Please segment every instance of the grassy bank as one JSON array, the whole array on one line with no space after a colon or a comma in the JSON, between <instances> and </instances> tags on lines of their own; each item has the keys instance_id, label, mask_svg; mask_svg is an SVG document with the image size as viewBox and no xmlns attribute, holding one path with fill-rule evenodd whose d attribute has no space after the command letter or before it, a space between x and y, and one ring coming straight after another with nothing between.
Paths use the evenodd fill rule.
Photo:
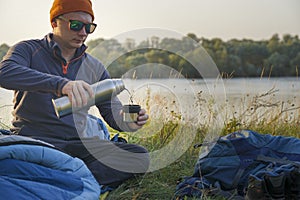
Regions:
<instances>
[{"instance_id":1,"label":"grassy bank","mask_svg":"<svg viewBox=\"0 0 300 200\"><path fill-rule=\"evenodd\" d=\"M193 146L204 141L211 132L211 125L217 119L222 120L217 133L213 133L214 136L222 136L241 129L249 129L260 133L267 134L296 137L300 139L300 112L299 101L297 98L282 101L275 99L276 91L274 88L262 94L248 95L239 99L240 105L227 101L216 110L212 100L206 99L200 94L195 101L194 109L199 113L199 117L205 116L203 119L199 120L193 118L188 120L183 120L181 115L177 113L172 109L162 110L165 108L170 108L170 105L166 105L156 112L170 113L162 119L156 120L151 119L150 123L144 127L142 131L137 133L128 133L129 142L137 143L146 147L150 152L159 151L173 142L180 134L182 142L185 146L189 144L188 148L182 148L180 142L175 143L170 147L169 151L176 151L181 148L184 153L179 151L180 156L171 163L162 168L150 172L144 175L126 182L117 189L109 194L107 198L112 200L116 199L133 200L137 199L146 200L155 200L172 199L174 196L175 189L179 179L185 176L189 176L193 174L194 167L198 157L200 149ZM168 159L168 153L164 152L160 154L156 154L159 158L155 157L153 161ZM215 117L221 109L223 114L221 119ZM187 144L185 140L191 140Z\"/></svg>"},{"instance_id":2,"label":"grassy bank","mask_svg":"<svg viewBox=\"0 0 300 200\"><path fill-rule=\"evenodd\" d=\"M128 181L123 184L117 189L109 194L108 199L113 200L118 199L131 200L140 199L147 200L145 199L154 200L162 200L164 199L169 200L173 198L176 186L179 179L185 176L189 176L193 174L194 166L196 162L199 155L199 149L197 148L195 149L192 145L188 150L175 161L171 164L163 168L156 171L151 172L144 175ZM270 133L274 135L280 135L287 136L300 137L300 128L299 123L277 123L275 122L271 124L260 124L256 126L251 126L244 127L240 126L241 129L250 129L262 133ZM205 138L203 138L205 130L198 130L199 132L192 143L192 144L202 143L201 142ZM229 133L227 125L226 130L224 127L222 135ZM159 147L161 140L157 139L154 143ZM140 142L142 145L149 146L146 141ZM230 128L234 129L237 127L232 127ZM154 148L150 144L150 148ZM186 199L192 199L191 197Z\"/></svg>"}]
</instances>

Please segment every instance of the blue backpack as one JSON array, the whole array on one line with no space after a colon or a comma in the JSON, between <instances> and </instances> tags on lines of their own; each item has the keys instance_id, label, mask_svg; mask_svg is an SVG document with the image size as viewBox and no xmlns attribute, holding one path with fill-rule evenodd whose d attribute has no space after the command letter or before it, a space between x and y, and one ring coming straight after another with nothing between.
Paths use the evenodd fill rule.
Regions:
<instances>
[{"instance_id":1,"label":"blue backpack","mask_svg":"<svg viewBox=\"0 0 300 200\"><path fill-rule=\"evenodd\" d=\"M248 130L242 130L217 139L218 140L208 144L201 145L204 150L200 155L195 167L194 173L191 177L186 177L177 185L175 193L175 199L181 199L185 196L196 197L202 197L203 195L214 196L221 196L226 198L241 199L300 199L300 139L292 137L274 136L266 134L261 134Z\"/></svg>"}]
</instances>

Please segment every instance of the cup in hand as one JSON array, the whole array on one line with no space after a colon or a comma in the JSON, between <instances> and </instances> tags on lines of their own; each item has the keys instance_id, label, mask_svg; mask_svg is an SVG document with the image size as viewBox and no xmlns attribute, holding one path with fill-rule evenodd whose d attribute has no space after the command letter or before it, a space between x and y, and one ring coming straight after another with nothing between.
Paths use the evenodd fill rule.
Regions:
<instances>
[{"instance_id":1,"label":"cup in hand","mask_svg":"<svg viewBox=\"0 0 300 200\"><path fill-rule=\"evenodd\" d=\"M139 114L138 114L141 109L140 105L128 104L130 105L123 105L123 121L126 122L137 122L137 117L138 119Z\"/></svg>"}]
</instances>

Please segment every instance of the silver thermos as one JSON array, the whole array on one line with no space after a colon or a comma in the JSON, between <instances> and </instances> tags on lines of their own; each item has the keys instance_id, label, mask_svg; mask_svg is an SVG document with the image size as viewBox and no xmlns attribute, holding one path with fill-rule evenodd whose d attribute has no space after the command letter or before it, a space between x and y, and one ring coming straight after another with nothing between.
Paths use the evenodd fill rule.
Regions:
<instances>
[{"instance_id":1,"label":"silver thermos","mask_svg":"<svg viewBox=\"0 0 300 200\"><path fill-rule=\"evenodd\" d=\"M125 85L121 79L105 79L105 80L95 83L91 85L94 92L94 97L91 97L88 101L87 105L83 107L89 107L96 104L97 103L108 100L115 96L121 92L125 89ZM61 117L72 113L72 111L80 110L80 108L72 108L71 102L70 102L68 96L58 98L52 100L57 117Z\"/></svg>"}]
</instances>

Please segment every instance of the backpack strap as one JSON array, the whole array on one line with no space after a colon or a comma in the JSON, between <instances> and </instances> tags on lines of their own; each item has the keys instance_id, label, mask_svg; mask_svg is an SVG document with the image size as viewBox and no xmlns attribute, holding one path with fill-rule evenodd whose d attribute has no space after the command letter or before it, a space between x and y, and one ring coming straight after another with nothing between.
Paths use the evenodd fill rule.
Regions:
<instances>
[{"instance_id":1,"label":"backpack strap","mask_svg":"<svg viewBox=\"0 0 300 200\"><path fill-rule=\"evenodd\" d=\"M295 161L287 160L286 158L284 159L276 158L262 155L258 155L257 158L258 161L267 162L282 164L291 164L295 166L300 167L300 163Z\"/></svg>"},{"instance_id":2,"label":"backpack strap","mask_svg":"<svg viewBox=\"0 0 300 200\"><path fill-rule=\"evenodd\" d=\"M220 184L216 182L214 186L212 186L210 182L203 177L196 177L190 176L192 177L185 177L180 181L176 187L176 190L174 195L173 200L185 200L187 196L188 197L194 197L192 198L202 199L204 195L205 196L208 196L214 198L224 198L228 200L241 200L245 199L243 197L238 195L236 190L232 190L228 191L222 190Z\"/></svg>"},{"instance_id":3,"label":"backpack strap","mask_svg":"<svg viewBox=\"0 0 300 200\"><path fill-rule=\"evenodd\" d=\"M245 170L245 169L246 168L243 167L239 168L239 169L234 178L233 179L233 183L232 181L233 188L237 188L238 185L243 174Z\"/></svg>"},{"instance_id":4,"label":"backpack strap","mask_svg":"<svg viewBox=\"0 0 300 200\"><path fill-rule=\"evenodd\" d=\"M283 165L276 163L277 164L270 163L266 168L259 171L254 174L250 174L248 181L248 185L245 190L246 194L245 195L245 199L253 200L260 199L300 199L300 190L299 192L300 184L300 168L291 164L283 164Z\"/></svg>"},{"instance_id":5,"label":"backpack strap","mask_svg":"<svg viewBox=\"0 0 300 200\"><path fill-rule=\"evenodd\" d=\"M203 189L207 188L207 189L211 187L210 183L203 177L186 176L188 177L184 177L180 180L178 182L174 196L173 200L180 200L185 198L183 197L196 197L201 198L203 195Z\"/></svg>"}]
</instances>

